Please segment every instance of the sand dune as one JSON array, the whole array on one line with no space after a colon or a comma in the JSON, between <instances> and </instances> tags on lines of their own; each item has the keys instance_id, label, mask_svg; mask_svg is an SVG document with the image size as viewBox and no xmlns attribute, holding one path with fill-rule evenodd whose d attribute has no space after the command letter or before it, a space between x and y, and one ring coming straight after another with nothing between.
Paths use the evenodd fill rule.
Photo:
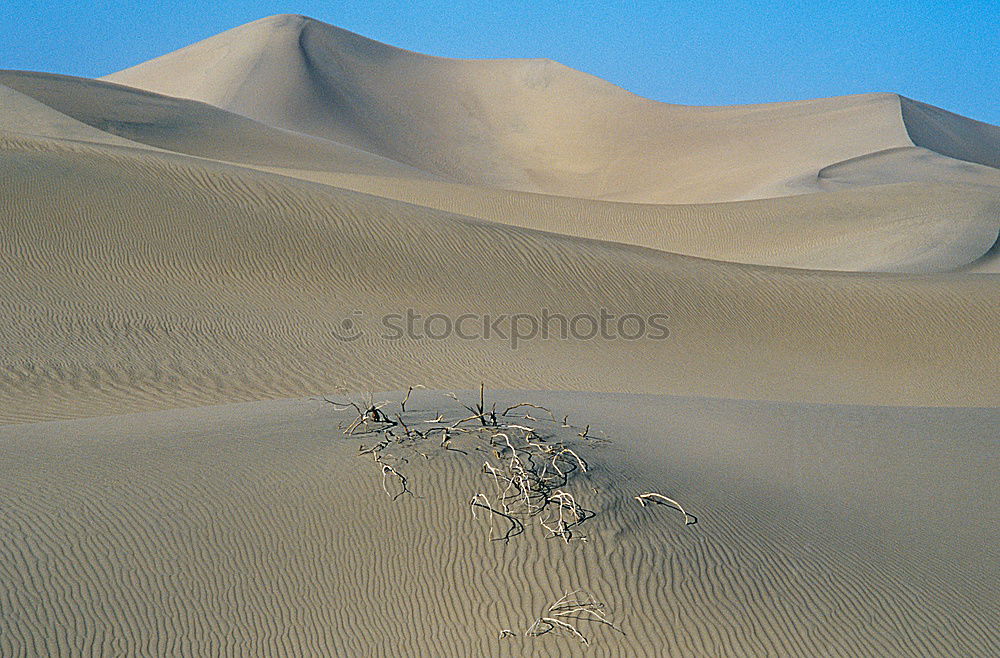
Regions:
<instances>
[{"instance_id":1,"label":"sand dune","mask_svg":"<svg viewBox=\"0 0 1000 658\"><path fill-rule=\"evenodd\" d=\"M910 182L963 183L997 187L1000 183L1000 170L990 167L951 158L923 148L913 147L904 147L869 154L827 166L818 172L821 187L828 189Z\"/></svg>"},{"instance_id":2,"label":"sand dune","mask_svg":"<svg viewBox=\"0 0 1000 658\"><path fill-rule=\"evenodd\" d=\"M983 154L1000 152L1000 135L995 128L907 102L909 120L904 121L899 95L876 94L790 103L710 108L669 105L640 98L604 81L547 60L447 60L399 50L302 16L276 16L251 23L105 78L111 81L180 97L201 100L273 125L342 142L463 182L578 197L654 203L692 203L778 196L816 190L815 174L825 166L889 148L947 144L946 155L963 160L993 162ZM945 131L962 137L933 137Z\"/></svg>"},{"instance_id":3,"label":"sand dune","mask_svg":"<svg viewBox=\"0 0 1000 658\"><path fill-rule=\"evenodd\" d=\"M674 253L729 262L811 269L888 272L928 272L957 270L977 262L997 243L1000 188L973 187L969 184L993 179L995 170L961 183L958 175L952 183L890 183L870 188L741 202L671 205L633 204L534 194L437 181L431 182L260 167L265 170L500 223L575 236L622 243Z\"/></svg>"},{"instance_id":4,"label":"sand dune","mask_svg":"<svg viewBox=\"0 0 1000 658\"><path fill-rule=\"evenodd\" d=\"M1000 127L965 118L942 109L910 99L901 97L901 113L908 132L915 144L953 158L1000 168Z\"/></svg>"},{"instance_id":5,"label":"sand dune","mask_svg":"<svg viewBox=\"0 0 1000 658\"><path fill-rule=\"evenodd\" d=\"M993 279L974 276L864 276L764 268L709 261L486 222L367 195L172 155L50 141L4 141L6 186L4 260L11 265L0 280L6 344L17 347L4 355L3 407L6 420L25 420L305 394L346 382L350 387L397 386L412 382L473 386L486 370L503 386L598 389L828 402L979 406L997 403L995 342L1000 330L1000 292ZM668 314L669 339L622 341L538 340L510 349L509 340L383 340L382 315L411 308L427 314L565 314ZM357 342L338 342L333 332L357 310L367 335Z\"/></svg>"},{"instance_id":6,"label":"sand dune","mask_svg":"<svg viewBox=\"0 0 1000 658\"><path fill-rule=\"evenodd\" d=\"M0 84L0 108L3 112L2 131L10 133L109 144L135 146L141 145L92 126L51 107L10 87Z\"/></svg>"},{"instance_id":7,"label":"sand dune","mask_svg":"<svg viewBox=\"0 0 1000 658\"><path fill-rule=\"evenodd\" d=\"M499 401L536 400L614 440L583 453L592 465L584 500L598 514L580 527L588 542L546 540L542 532L527 532L506 545L488 540L488 527L469 513L468 498L488 483L480 473L482 455L443 451L405 466L415 496L389 500L380 487L378 470L336 426L349 417L315 401L272 402L0 428L0 491L6 512L0 518L1 653L117 653L129 654L450 655L989 655L1000 640L995 623L997 562L996 486L989 465L996 460L996 410L806 406L622 395L502 393ZM568 637L525 638L520 634L551 600L582 586L601 598L624 633L581 622L592 644L587 649ZM642 509L631 497L648 489L678 497L700 520L687 528L676 511ZM465 411L439 393L420 391L408 406L414 416L458 418ZM515 637L497 639L501 629L516 630Z\"/></svg>"},{"instance_id":8,"label":"sand dune","mask_svg":"<svg viewBox=\"0 0 1000 658\"><path fill-rule=\"evenodd\" d=\"M0 655L568 655L584 648L570 635L522 635L550 601L579 586L601 597L621 631L586 623L590 655L992 655L997 648L997 429L1000 425L1000 129L890 93L735 107L690 107L654 102L548 60L450 60L407 52L301 16L276 16L249 24L99 80L0 70ZM424 384L406 407L411 423L468 412L442 392L486 383L503 403L528 400L570 415L572 426L546 425L549 439L577 447L589 462L589 486L572 490L599 514L587 522L586 543L531 533L508 545L492 541L468 503L496 446L407 438L393 445L416 496L390 500L381 489L379 466L341 431L349 415L308 397L344 389L358 394ZM688 527L675 509L643 509L632 497L646 489L678 498L700 521ZM586 336L602 314L612 319L612 337ZM512 337L548 317L551 335ZM398 332L407 312L438 318Z\"/></svg>"}]
</instances>

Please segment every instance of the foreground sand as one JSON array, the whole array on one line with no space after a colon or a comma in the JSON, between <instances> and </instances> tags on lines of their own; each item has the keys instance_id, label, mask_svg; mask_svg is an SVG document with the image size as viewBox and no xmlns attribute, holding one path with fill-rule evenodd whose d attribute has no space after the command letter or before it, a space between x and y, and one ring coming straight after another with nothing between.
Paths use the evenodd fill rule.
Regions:
<instances>
[{"instance_id":1,"label":"foreground sand","mask_svg":"<svg viewBox=\"0 0 1000 658\"><path fill-rule=\"evenodd\" d=\"M938 409L761 403L656 396L504 392L496 400L540 402L614 442L593 445L583 453L592 466L585 485L570 485L597 515L579 527L588 541L547 539L534 526L507 545L488 541L488 525L471 517L468 499L490 484L480 472L484 456L456 438L469 455L426 447L430 460L416 456L402 467L416 496L390 500L381 489L378 469L338 427L352 417L316 400L275 401L0 428L0 593L0 650L4 655L75 654L546 655L585 651L569 637L524 638L519 634L554 599L571 589L585 587L603 600L623 632L580 623L592 643L586 655L990 655L1000 641L996 627L998 562L996 409ZM411 418L460 417L468 413L439 392L418 391L406 406ZM678 511L642 508L630 497L650 489L676 498L700 520L686 527ZM501 629L514 629L518 636L499 640Z\"/></svg>"}]
</instances>

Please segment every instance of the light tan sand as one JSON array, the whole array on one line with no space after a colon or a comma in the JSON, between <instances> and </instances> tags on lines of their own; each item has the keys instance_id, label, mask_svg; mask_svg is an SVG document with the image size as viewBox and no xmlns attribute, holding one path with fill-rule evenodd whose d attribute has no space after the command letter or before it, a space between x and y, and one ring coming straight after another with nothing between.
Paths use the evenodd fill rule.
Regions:
<instances>
[{"instance_id":1,"label":"light tan sand","mask_svg":"<svg viewBox=\"0 0 1000 658\"><path fill-rule=\"evenodd\" d=\"M429 461L416 457L403 469L416 496L391 500L382 492L378 470L336 426L350 417L316 401L271 402L0 428L0 597L0 652L40 654L471 655L669 655L986 656L1000 643L996 625L998 561L996 410L842 407L621 395L506 393L499 400L534 399L615 440L585 453L592 468L581 496L598 515L579 527L587 542L551 540L533 528L507 545L488 541L488 525L469 514L468 499L485 485L481 453L435 452ZM581 586L601 598L624 633L580 623L592 643L588 650L567 637L524 638L519 635L554 598ZM464 410L438 392L418 391L406 407L415 415L458 417ZM699 519L686 528L679 513L666 508L642 509L631 497L650 489L676 498ZM501 629L513 629L519 636L497 640Z\"/></svg>"},{"instance_id":2,"label":"light tan sand","mask_svg":"<svg viewBox=\"0 0 1000 658\"><path fill-rule=\"evenodd\" d=\"M839 190L836 194L819 193L747 202L686 205L625 204L520 192L438 180L416 169L337 143L277 130L212 107L79 78L0 71L0 81L88 125L147 146L256 168L487 220L577 236L625 243L688 255L753 264L855 271L945 271L971 265L996 243L1000 210L1000 170L955 160L915 147L883 151L827 167L815 173L816 188Z\"/></svg>"},{"instance_id":3,"label":"light tan sand","mask_svg":"<svg viewBox=\"0 0 1000 658\"><path fill-rule=\"evenodd\" d=\"M252 23L98 81L30 72L0 71L0 425L0 571L0 654L552 655L581 649L569 639L496 638L504 627L519 632L564 590L583 586L607 602L626 634L588 627L592 655L989 655L997 646L997 433L1000 426L1000 130L891 93L718 109L658 104L547 60L456 61L402 51L300 16L278 16ZM488 542L466 506L483 460L450 452L406 467L419 498L388 501L373 469L336 427L344 415L305 397L336 389L471 388L485 380L493 388L540 390L500 396L552 405L616 439L591 455L597 490L582 495L599 509L584 544L529 538L505 548ZM384 339L381 317L408 310L449 316L665 314L669 337L631 340L531 339ZM701 520L687 528L671 510L644 510L630 497L647 487L682 500ZM460 410L438 392L420 391L411 409L455 415Z\"/></svg>"}]
</instances>

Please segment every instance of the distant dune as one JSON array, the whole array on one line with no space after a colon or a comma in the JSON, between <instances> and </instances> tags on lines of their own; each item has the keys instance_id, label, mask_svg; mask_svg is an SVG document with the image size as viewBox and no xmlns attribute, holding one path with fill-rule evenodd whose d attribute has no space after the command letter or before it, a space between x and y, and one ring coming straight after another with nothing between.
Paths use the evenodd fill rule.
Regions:
<instances>
[{"instance_id":1,"label":"distant dune","mask_svg":"<svg viewBox=\"0 0 1000 658\"><path fill-rule=\"evenodd\" d=\"M27 71L0 71L0 425L0 654L552 655L581 648L572 637L524 638L524 622L569 588L584 587L604 597L626 631L593 631L593 655L990 655L996 648L996 477L1000 416L1000 129L891 93L744 106L692 107L655 102L549 60L450 60L404 51L301 16L276 16L251 23L98 80ZM483 383L501 396L557 407L615 439L593 455L597 483L587 499L603 510L588 543L532 539L506 548L470 533L469 482L478 482L483 447L418 459L406 468L424 498L390 501L333 407L303 398L339 391L355 394L425 385L414 403L419 413L456 415L464 411L441 393ZM440 318L660 317L666 333L625 338L476 336L385 336L387 316L409 312ZM700 512L695 527L666 514L650 516L632 498L642 486L676 493ZM582 427L552 427L555 436L574 441Z\"/></svg>"},{"instance_id":2,"label":"distant dune","mask_svg":"<svg viewBox=\"0 0 1000 658\"><path fill-rule=\"evenodd\" d=\"M464 182L570 196L651 203L692 203L776 196L814 190L817 170L841 161L889 148L945 145L944 156L996 166L1000 144L1000 128L975 122L886 93L789 103L709 108L671 105L645 100L606 82L547 60L450 60L399 50L302 16L278 16L251 23L105 78L111 81L170 95L200 100L276 126L339 141Z\"/></svg>"}]
</instances>

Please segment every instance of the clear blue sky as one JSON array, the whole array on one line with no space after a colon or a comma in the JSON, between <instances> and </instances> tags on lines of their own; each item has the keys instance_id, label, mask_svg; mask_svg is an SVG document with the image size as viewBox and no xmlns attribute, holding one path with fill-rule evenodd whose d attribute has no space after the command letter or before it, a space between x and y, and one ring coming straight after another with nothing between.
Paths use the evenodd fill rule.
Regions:
<instances>
[{"instance_id":1,"label":"clear blue sky","mask_svg":"<svg viewBox=\"0 0 1000 658\"><path fill-rule=\"evenodd\" d=\"M682 104L729 104L801 99L874 91L893 91L980 120L1000 125L1000 0L921 0L728 2L724 0L534 1L339 0L284 2L257 0L169 0L142 2L99 0L0 0L0 68L39 70L93 77L124 68L257 18L278 13L300 13L403 48L448 57L547 57L606 79L646 97Z\"/></svg>"}]
</instances>

